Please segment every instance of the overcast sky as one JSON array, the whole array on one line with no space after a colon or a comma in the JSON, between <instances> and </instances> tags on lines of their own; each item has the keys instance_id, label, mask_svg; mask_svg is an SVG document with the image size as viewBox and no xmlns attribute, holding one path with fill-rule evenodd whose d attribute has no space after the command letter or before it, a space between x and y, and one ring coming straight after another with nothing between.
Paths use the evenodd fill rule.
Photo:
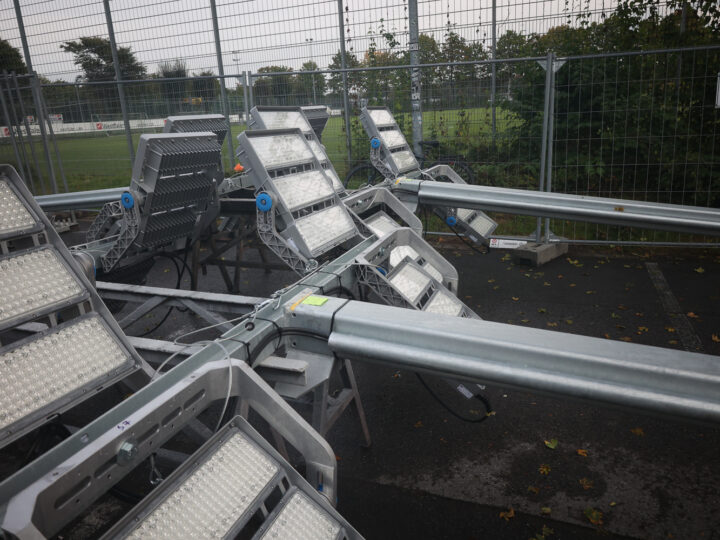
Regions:
<instances>
[{"instance_id":1,"label":"overcast sky","mask_svg":"<svg viewBox=\"0 0 720 540\"><path fill-rule=\"evenodd\" d=\"M324 69L339 50L337 0L216 0L225 72L254 71L265 65L284 65L297 69L310 58ZM218 73L209 0L110 0L118 45L130 46L150 74L156 72L158 63L183 58L191 74L206 70ZM35 70L49 78L72 81L80 74L70 54L61 51L60 44L84 36L107 36L102 0L21 0L24 22ZM548 28L565 22L569 14L590 8L595 19L615 6L614 0L533 0L497 0L497 37L509 29L524 33L544 33ZM468 41L484 41L489 48L491 33L491 0L418 0L420 31L441 41L448 23ZM362 57L372 36L379 32L381 24L396 35L401 47L407 47L407 0L345 0L346 12L344 16L348 45L358 57ZM8 0L0 7L0 36L21 50L18 27L12 3Z\"/></svg>"}]
</instances>

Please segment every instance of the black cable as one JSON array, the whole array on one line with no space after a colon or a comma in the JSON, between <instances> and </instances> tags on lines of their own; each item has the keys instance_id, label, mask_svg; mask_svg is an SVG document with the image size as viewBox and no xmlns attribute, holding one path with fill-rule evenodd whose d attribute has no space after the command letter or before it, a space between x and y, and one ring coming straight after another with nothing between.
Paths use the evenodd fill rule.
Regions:
<instances>
[{"instance_id":1,"label":"black cable","mask_svg":"<svg viewBox=\"0 0 720 540\"><path fill-rule=\"evenodd\" d=\"M157 257L164 257L172 261L174 266L175 266L177 277L175 289L180 289L181 282L184 269L181 271L179 266L173 255L164 253L159 253L154 256ZM135 337L144 337L157 330L167 320L174 308L174 306L170 306L164 316L154 327L147 331Z\"/></svg>"},{"instance_id":2,"label":"black cable","mask_svg":"<svg viewBox=\"0 0 720 540\"><path fill-rule=\"evenodd\" d=\"M464 237L459 234L453 226L449 225L448 226L460 240L473 250L482 255L486 255L489 253L489 249L486 249L486 251L481 251L478 249L473 245L467 241Z\"/></svg>"},{"instance_id":3,"label":"black cable","mask_svg":"<svg viewBox=\"0 0 720 540\"><path fill-rule=\"evenodd\" d=\"M436 394L426 382L420 374L416 372L417 378L434 399L453 416L464 422L471 423L480 423L485 421L490 417L492 412L494 412L489 400L480 394L475 394L474 397L484 404L486 415L479 418L467 418L457 413Z\"/></svg>"}]
</instances>

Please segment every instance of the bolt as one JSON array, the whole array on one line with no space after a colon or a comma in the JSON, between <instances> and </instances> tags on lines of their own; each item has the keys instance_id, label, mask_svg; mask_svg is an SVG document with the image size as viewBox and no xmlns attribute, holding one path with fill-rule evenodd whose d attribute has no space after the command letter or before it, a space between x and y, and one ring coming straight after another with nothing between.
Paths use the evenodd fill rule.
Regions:
<instances>
[{"instance_id":1,"label":"bolt","mask_svg":"<svg viewBox=\"0 0 720 540\"><path fill-rule=\"evenodd\" d=\"M117 456L117 460L118 464L123 465L130 463L138 454L138 447L133 441L127 440L121 444L118 450Z\"/></svg>"}]
</instances>

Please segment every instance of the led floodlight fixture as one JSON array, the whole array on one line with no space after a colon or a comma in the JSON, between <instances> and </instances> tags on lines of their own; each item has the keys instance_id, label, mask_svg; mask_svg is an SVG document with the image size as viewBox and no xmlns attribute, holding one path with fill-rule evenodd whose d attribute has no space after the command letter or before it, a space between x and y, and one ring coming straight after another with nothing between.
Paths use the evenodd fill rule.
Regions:
<instances>
[{"instance_id":1,"label":"led floodlight fixture","mask_svg":"<svg viewBox=\"0 0 720 540\"><path fill-rule=\"evenodd\" d=\"M40 229L39 222L29 209L24 206L12 186L8 177L3 174L0 178L0 239L7 238L36 231Z\"/></svg>"},{"instance_id":2,"label":"led floodlight fixture","mask_svg":"<svg viewBox=\"0 0 720 540\"><path fill-rule=\"evenodd\" d=\"M331 181L334 189L339 193L344 193L344 188L318 136L311 126L311 122L307 119L304 109L300 107L256 106L251 109L249 125L250 129L300 129L310 146L312 152Z\"/></svg>"},{"instance_id":3,"label":"led floodlight fixture","mask_svg":"<svg viewBox=\"0 0 720 540\"><path fill-rule=\"evenodd\" d=\"M335 540L343 537L341 524L322 509L306 495L299 491L293 491L281 507L279 512L275 515L269 527L260 538L264 540L288 539L299 540Z\"/></svg>"},{"instance_id":4,"label":"led floodlight fixture","mask_svg":"<svg viewBox=\"0 0 720 540\"><path fill-rule=\"evenodd\" d=\"M220 145L222 145L226 136L228 129L226 118L220 114L209 114L205 115L197 115L169 116L165 121L163 133L184 133L211 132L215 134Z\"/></svg>"},{"instance_id":5,"label":"led floodlight fixture","mask_svg":"<svg viewBox=\"0 0 720 540\"><path fill-rule=\"evenodd\" d=\"M362 239L352 217L339 198L326 172L312 151L308 140L299 128L290 130L260 130L246 131L238 136L238 160L245 164L248 176L257 190L256 195L262 199L262 204L258 204L257 223L258 232L262 240L288 264L302 275L314 267L314 260L336 247L356 238ZM262 114L253 108L253 119ZM300 114L296 111L281 111L286 112Z\"/></svg>"}]
</instances>

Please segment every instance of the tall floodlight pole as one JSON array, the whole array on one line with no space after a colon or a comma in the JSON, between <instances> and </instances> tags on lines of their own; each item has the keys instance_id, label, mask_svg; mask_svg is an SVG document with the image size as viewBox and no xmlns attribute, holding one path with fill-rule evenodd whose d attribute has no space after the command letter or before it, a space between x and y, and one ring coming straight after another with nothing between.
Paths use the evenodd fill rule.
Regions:
<instances>
[{"instance_id":1,"label":"tall floodlight pole","mask_svg":"<svg viewBox=\"0 0 720 540\"><path fill-rule=\"evenodd\" d=\"M346 139L348 166L349 167L352 161L351 142L350 115L348 81L345 42L345 36L343 14L343 0L338 0L338 14L340 41L341 66L342 71L344 102L344 116L346 128Z\"/></svg>"},{"instance_id":2,"label":"tall floodlight pole","mask_svg":"<svg viewBox=\"0 0 720 540\"><path fill-rule=\"evenodd\" d=\"M109 0L103 0L103 4L104 8L114 68L121 110L128 147L131 160L134 164L135 155L126 102L124 87L122 80L121 68L118 55L111 12L109 4Z\"/></svg>"},{"instance_id":3,"label":"tall floodlight pole","mask_svg":"<svg viewBox=\"0 0 720 540\"><path fill-rule=\"evenodd\" d=\"M228 129L227 141L229 153L228 160L232 169L234 162L234 153L233 148L229 106L225 84L224 73L218 23L216 5L215 0L210 0L211 16L213 25L213 29L215 44L216 56L219 74L221 96L223 108L223 113L226 118Z\"/></svg>"},{"instance_id":4,"label":"tall floodlight pole","mask_svg":"<svg viewBox=\"0 0 720 540\"><path fill-rule=\"evenodd\" d=\"M420 143L423 138L422 113L421 100L421 74L419 68L413 67L411 70L411 79L410 86L412 117L413 148L415 155L422 156L422 146ZM409 0L408 4L409 14L409 48L410 62L411 66L415 66L419 65L419 29L417 0Z\"/></svg>"}]
</instances>

